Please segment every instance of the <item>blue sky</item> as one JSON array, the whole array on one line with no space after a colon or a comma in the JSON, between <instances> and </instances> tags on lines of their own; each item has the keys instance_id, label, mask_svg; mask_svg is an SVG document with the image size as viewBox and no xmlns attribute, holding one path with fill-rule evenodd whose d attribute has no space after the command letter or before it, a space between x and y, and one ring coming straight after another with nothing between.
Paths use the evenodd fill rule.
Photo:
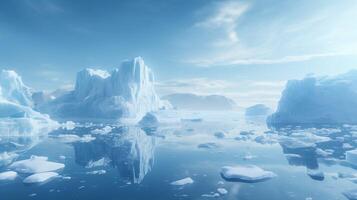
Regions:
<instances>
[{"instance_id":1,"label":"blue sky","mask_svg":"<svg viewBox=\"0 0 357 200\"><path fill-rule=\"evenodd\" d=\"M28 85L37 89L50 90L61 87L67 87L73 84L76 72L86 67L110 69L121 64L122 60L136 56L143 56L147 64L154 70L160 93L165 94L173 92L193 92L203 94L224 94L237 100L238 104L245 105L262 102L272 105L277 101L286 80L303 77L307 74L332 75L345 72L357 67L357 28L354 23L357 16L357 1L353 0L338 1L332 0L263 0L241 1L205 0L126 0L116 1L106 0L102 1L84 0L25 0L21 1L5 0L0 2L0 68L15 69Z\"/></svg>"}]
</instances>

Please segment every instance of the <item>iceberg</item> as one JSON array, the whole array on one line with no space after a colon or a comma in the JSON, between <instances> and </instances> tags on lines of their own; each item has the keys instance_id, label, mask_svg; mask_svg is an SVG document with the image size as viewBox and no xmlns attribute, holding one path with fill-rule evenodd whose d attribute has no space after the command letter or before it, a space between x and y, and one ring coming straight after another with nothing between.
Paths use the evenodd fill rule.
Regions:
<instances>
[{"instance_id":1,"label":"iceberg","mask_svg":"<svg viewBox=\"0 0 357 200\"><path fill-rule=\"evenodd\" d=\"M124 118L139 119L148 112L155 111L166 108L170 105L166 102L161 100L157 94L154 86L155 82L153 73L149 67L145 65L144 61L141 57L137 57L131 60L124 61L120 67L116 68L109 72L108 71L91 69L87 68L77 73L76 81L74 90L39 106L39 110L59 118L68 118L77 119L81 118L98 119L119 119Z\"/></svg>"},{"instance_id":2,"label":"iceberg","mask_svg":"<svg viewBox=\"0 0 357 200\"><path fill-rule=\"evenodd\" d=\"M39 113L33 109L34 104L32 100L32 93L30 88L25 85L22 81L21 77L14 71L8 70L2 70L0 73L0 136L12 136L35 135L50 131L58 127L58 123L50 119L48 115Z\"/></svg>"},{"instance_id":3,"label":"iceberg","mask_svg":"<svg viewBox=\"0 0 357 200\"><path fill-rule=\"evenodd\" d=\"M251 106L247 108L246 108L245 112L245 116L247 117L260 116L265 116L269 114L270 114L271 110L270 108L263 104L258 104Z\"/></svg>"},{"instance_id":4,"label":"iceberg","mask_svg":"<svg viewBox=\"0 0 357 200\"><path fill-rule=\"evenodd\" d=\"M45 157L35 156L31 156L29 159L17 161L13 163L9 166L10 169L15 171L19 173L26 173L30 174L46 172L54 171L62 169L66 166L65 165L61 163L52 162L47 160L49 158Z\"/></svg>"},{"instance_id":5,"label":"iceberg","mask_svg":"<svg viewBox=\"0 0 357 200\"><path fill-rule=\"evenodd\" d=\"M28 184L42 183L48 181L53 178L58 177L58 173L54 172L41 172L43 173L38 173L31 175L27 177L23 180L23 183Z\"/></svg>"},{"instance_id":6,"label":"iceberg","mask_svg":"<svg viewBox=\"0 0 357 200\"><path fill-rule=\"evenodd\" d=\"M276 112L267 118L268 125L273 126L279 126L295 124L352 124L357 123L357 70L333 77L307 77L301 80L292 80L288 81L278 105Z\"/></svg>"},{"instance_id":7,"label":"iceberg","mask_svg":"<svg viewBox=\"0 0 357 200\"><path fill-rule=\"evenodd\" d=\"M168 100L172 105L178 109L189 110L232 110L236 107L236 103L231 99L221 95L212 95L204 96L188 93L175 93L163 97L163 99Z\"/></svg>"},{"instance_id":8,"label":"iceberg","mask_svg":"<svg viewBox=\"0 0 357 200\"><path fill-rule=\"evenodd\" d=\"M221 171L221 175L226 181L239 182L244 182L251 183L264 181L276 177L276 174L270 171L266 171L259 167L254 165L240 165L236 166L228 166L222 167Z\"/></svg>"},{"instance_id":9,"label":"iceberg","mask_svg":"<svg viewBox=\"0 0 357 200\"><path fill-rule=\"evenodd\" d=\"M187 177L170 183L172 185L179 186L181 186L194 183L193 179L191 177Z\"/></svg>"},{"instance_id":10,"label":"iceberg","mask_svg":"<svg viewBox=\"0 0 357 200\"><path fill-rule=\"evenodd\" d=\"M4 172L0 173L0 181L8 180L12 180L16 179L17 175L18 175L17 172L11 171L6 171L8 172Z\"/></svg>"}]
</instances>

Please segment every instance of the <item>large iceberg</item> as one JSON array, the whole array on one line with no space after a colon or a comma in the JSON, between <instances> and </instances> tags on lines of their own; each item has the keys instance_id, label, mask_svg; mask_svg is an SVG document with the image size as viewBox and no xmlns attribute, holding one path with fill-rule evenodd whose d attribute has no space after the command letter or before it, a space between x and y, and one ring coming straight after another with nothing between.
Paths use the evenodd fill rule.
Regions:
<instances>
[{"instance_id":1,"label":"large iceberg","mask_svg":"<svg viewBox=\"0 0 357 200\"><path fill-rule=\"evenodd\" d=\"M269 125L276 126L291 124L337 124L346 123L351 124L357 122L357 70L333 77L307 77L302 80L289 80L282 94L277 110L274 114L269 117L267 121Z\"/></svg>"},{"instance_id":2,"label":"large iceberg","mask_svg":"<svg viewBox=\"0 0 357 200\"><path fill-rule=\"evenodd\" d=\"M132 60L124 61L120 67L115 69L110 72L102 70L89 69L85 69L77 73L76 83L74 90L37 107L42 111L59 118L94 118L111 119L130 118L139 119L148 112L158 110L161 108L169 107L168 103L160 99L155 90L154 83L154 77L150 68L145 65L144 61L141 57L137 57Z\"/></svg>"},{"instance_id":3,"label":"large iceberg","mask_svg":"<svg viewBox=\"0 0 357 200\"><path fill-rule=\"evenodd\" d=\"M21 77L14 71L8 70L2 70L0 73L0 136L32 135L42 133L50 130L58 125L55 121L51 120L48 115L42 114L34 110L33 107L32 93L30 88L25 85L22 81Z\"/></svg>"}]
</instances>

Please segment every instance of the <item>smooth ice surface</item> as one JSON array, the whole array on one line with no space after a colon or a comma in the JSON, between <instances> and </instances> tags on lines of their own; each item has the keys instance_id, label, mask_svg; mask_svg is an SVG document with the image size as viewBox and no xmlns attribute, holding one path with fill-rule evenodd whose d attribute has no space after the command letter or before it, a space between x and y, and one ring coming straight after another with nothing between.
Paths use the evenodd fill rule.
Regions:
<instances>
[{"instance_id":1,"label":"smooth ice surface","mask_svg":"<svg viewBox=\"0 0 357 200\"><path fill-rule=\"evenodd\" d=\"M181 186L194 183L194 181L191 177L187 177L173 182L171 182L171 185L180 186Z\"/></svg>"},{"instance_id":2,"label":"smooth ice surface","mask_svg":"<svg viewBox=\"0 0 357 200\"><path fill-rule=\"evenodd\" d=\"M357 114L357 70L333 77L307 77L301 80L290 80L287 84L281 98L277 109L275 113L269 117L268 122L270 125L303 124L310 124L357 123L356 112Z\"/></svg>"},{"instance_id":3,"label":"smooth ice surface","mask_svg":"<svg viewBox=\"0 0 357 200\"><path fill-rule=\"evenodd\" d=\"M17 161L13 163L9 166L9 168L17 172L22 173L30 173L28 174L36 173L40 173L45 172L54 171L65 168L65 165L61 163L52 162L47 160L48 159L47 157L31 156L31 158L24 160Z\"/></svg>"},{"instance_id":4,"label":"smooth ice surface","mask_svg":"<svg viewBox=\"0 0 357 200\"><path fill-rule=\"evenodd\" d=\"M131 60L124 61L120 67L116 68L109 72L101 70L85 69L77 73L75 88L72 92L59 97L54 100L39 106L40 110L58 117L67 118L97 118L107 119L130 118L139 119L148 112L170 107L168 103L161 101L155 90L155 82L153 74L150 68L145 65L144 61L141 57L137 57Z\"/></svg>"},{"instance_id":5,"label":"smooth ice surface","mask_svg":"<svg viewBox=\"0 0 357 200\"><path fill-rule=\"evenodd\" d=\"M258 182L267 180L272 178L276 176L276 174L270 171L266 171L259 167L254 165L238 165L236 166L228 166L222 167L221 172L222 177L228 181L232 181L251 182Z\"/></svg>"},{"instance_id":6,"label":"smooth ice surface","mask_svg":"<svg viewBox=\"0 0 357 200\"><path fill-rule=\"evenodd\" d=\"M23 183L31 184L36 183L41 183L49 180L58 176L58 173L54 172L41 172L43 173L38 173L31 175L27 177L23 180Z\"/></svg>"},{"instance_id":7,"label":"smooth ice surface","mask_svg":"<svg viewBox=\"0 0 357 200\"><path fill-rule=\"evenodd\" d=\"M1 172L0 175L0 181L9 180L14 180L17 176L17 172L11 171L7 171L5 172Z\"/></svg>"},{"instance_id":8,"label":"smooth ice surface","mask_svg":"<svg viewBox=\"0 0 357 200\"><path fill-rule=\"evenodd\" d=\"M245 112L245 116L259 116L266 115L270 114L271 110L270 108L263 104L258 104L251 106L247 108L246 108Z\"/></svg>"},{"instance_id":9,"label":"smooth ice surface","mask_svg":"<svg viewBox=\"0 0 357 200\"><path fill-rule=\"evenodd\" d=\"M233 100L221 95L214 95L202 96L194 94L188 93L176 93L174 94L168 95L163 97L163 99L167 99L173 106L179 109L190 110L231 110L235 108L236 104Z\"/></svg>"}]
</instances>

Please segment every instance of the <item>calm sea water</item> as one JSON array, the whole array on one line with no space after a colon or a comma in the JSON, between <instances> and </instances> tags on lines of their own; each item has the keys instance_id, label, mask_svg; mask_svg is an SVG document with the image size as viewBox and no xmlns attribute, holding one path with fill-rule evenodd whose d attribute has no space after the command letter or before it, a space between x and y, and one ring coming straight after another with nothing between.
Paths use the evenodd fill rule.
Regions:
<instances>
[{"instance_id":1,"label":"calm sea water","mask_svg":"<svg viewBox=\"0 0 357 200\"><path fill-rule=\"evenodd\" d=\"M213 199L201 195L217 193L217 188L225 188L229 193L215 198L222 199L259 200L303 200L307 199L320 200L332 200L347 199L343 196L342 191L356 188L356 184L348 178L341 178L341 174L355 174L355 169L344 161L344 152L355 147L353 131L348 127L332 127L338 129L335 134L330 127L326 128L309 129L297 128L299 132L309 132L329 137L330 141L320 143L314 148L290 149L282 144L279 139L283 136L288 137L295 129L285 129L273 132L268 129L262 119L246 119L235 114L219 113L210 113L193 120L184 120L181 124L159 127L155 129L144 129L135 126L127 127L114 124L109 124L113 129L110 133L102 135L98 134L91 134L96 139L88 142L67 142L56 137L61 134L73 134L81 136L97 128L102 128L108 124L80 125L72 130L61 129L54 131L43 137L17 138L2 138L0 151L16 152L20 155L16 160L28 159L31 155L46 156L48 160L65 164L65 168L58 173L62 176L42 184L36 185L26 185L21 182L28 174L22 174L14 181L0 181L0 199L33 199L46 200L51 199L82 200L101 199L112 200L123 199L128 200L133 199ZM227 165L243 165L253 164L277 174L275 178L263 182L253 183L227 182L220 175L220 168ZM182 186L174 186L169 183L189 176L194 180L193 184ZM322 171L324 175L323 179L307 175L309 170ZM327 156L322 156L315 153L317 147L332 153ZM214 135L218 131L225 132L225 137L221 138ZM90 174L99 170L105 170L105 174ZM2 165L0 172L7 170L7 166ZM200 144L215 144L208 147ZM250 130L253 134L246 132Z\"/></svg>"}]
</instances>

